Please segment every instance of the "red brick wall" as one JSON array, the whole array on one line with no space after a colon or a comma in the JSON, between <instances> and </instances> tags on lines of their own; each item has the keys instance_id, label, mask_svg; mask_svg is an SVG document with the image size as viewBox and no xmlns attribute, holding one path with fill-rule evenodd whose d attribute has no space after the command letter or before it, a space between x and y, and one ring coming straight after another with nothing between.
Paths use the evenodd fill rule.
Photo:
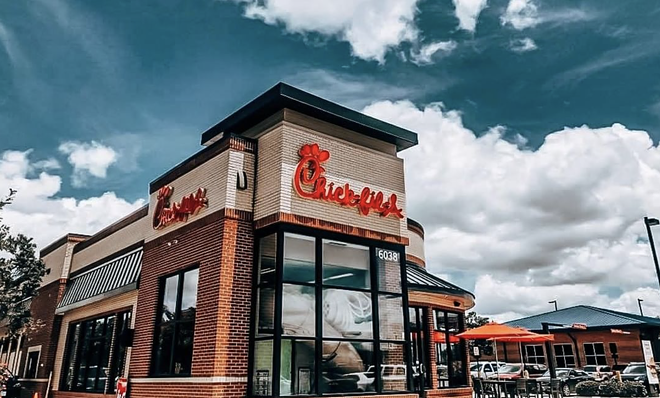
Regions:
<instances>
[{"instance_id":1,"label":"red brick wall","mask_svg":"<svg viewBox=\"0 0 660 398\"><path fill-rule=\"evenodd\" d=\"M40 288L37 296L33 298L30 309L35 326L29 329L25 337L21 357L21 362L19 370L19 377L23 378L25 365L28 353L28 348L41 345L41 351L39 363L44 365L38 367L37 379L47 379L50 372L53 368L61 322L61 316L55 316L55 310L65 285L57 281ZM34 382L26 381L22 383L24 389L21 396L32 397L36 391L43 397L47 386L47 382Z\"/></svg>"},{"instance_id":2,"label":"red brick wall","mask_svg":"<svg viewBox=\"0 0 660 398\"><path fill-rule=\"evenodd\" d=\"M145 244L142 272L138 297L134 347L131 356L130 379L149 377L150 365L160 278L198 263L200 269L193 353L192 377L208 377L217 376L246 378L247 374L250 305L253 253L253 233L250 213L230 211L217 212L155 240ZM247 383L137 383L131 383L131 397L179 397L245 396Z\"/></svg>"},{"instance_id":3,"label":"red brick wall","mask_svg":"<svg viewBox=\"0 0 660 398\"><path fill-rule=\"evenodd\" d=\"M583 344L591 342L603 343L608 365L613 366L614 362L611 355L609 343L614 341L617 345L619 357L618 364L626 364L630 362L638 362L644 360L640 340L639 331L635 329L626 329L631 333L627 335L611 333L610 329L598 331L582 331L576 330L569 333L577 340L577 352L575 352L575 347L572 340L567 333L563 332L554 333L555 339L554 344L571 344L575 353L579 356L581 367L585 366L587 363ZM520 355L517 343L506 343L506 356L509 362L520 362ZM498 343L498 360L505 361L504 349L503 344ZM494 356L490 357L484 357L480 360L494 360ZM576 366L578 364L576 356Z\"/></svg>"}]
</instances>

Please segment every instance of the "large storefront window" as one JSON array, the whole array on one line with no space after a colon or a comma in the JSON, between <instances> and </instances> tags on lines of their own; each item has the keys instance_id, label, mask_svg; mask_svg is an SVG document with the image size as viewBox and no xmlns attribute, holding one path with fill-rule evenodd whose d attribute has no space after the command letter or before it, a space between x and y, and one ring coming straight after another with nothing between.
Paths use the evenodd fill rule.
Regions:
<instances>
[{"instance_id":1,"label":"large storefront window","mask_svg":"<svg viewBox=\"0 0 660 398\"><path fill-rule=\"evenodd\" d=\"M253 336L250 386L252 395L267 396L312 395L404 391L408 390L409 368L407 338L404 316L405 303L402 284L402 248L395 246L387 249L341 241L285 232L277 232L260 239L257 262L255 323Z\"/></svg>"},{"instance_id":2,"label":"large storefront window","mask_svg":"<svg viewBox=\"0 0 660 398\"><path fill-rule=\"evenodd\" d=\"M604 348L604 344L600 342L596 343L584 343L584 351L586 360L588 365L607 365L607 359Z\"/></svg>"},{"instance_id":3,"label":"large storefront window","mask_svg":"<svg viewBox=\"0 0 660 398\"><path fill-rule=\"evenodd\" d=\"M466 368L466 349L465 342L456 336L464 330L464 322L462 314L438 310L434 310L434 340L436 347L436 353L437 375L440 388L447 387L455 387L467 385Z\"/></svg>"},{"instance_id":4,"label":"large storefront window","mask_svg":"<svg viewBox=\"0 0 660 398\"><path fill-rule=\"evenodd\" d=\"M196 313L197 291L199 269L190 269L165 278L162 282L159 314L156 325L156 337L154 341L154 352L152 366L152 374L159 376L171 375L176 376L183 376L190 375L192 362L194 329Z\"/></svg>"},{"instance_id":5,"label":"large storefront window","mask_svg":"<svg viewBox=\"0 0 660 398\"><path fill-rule=\"evenodd\" d=\"M131 312L127 311L70 324L67 336L67 342L60 390L68 391L81 391L95 393L115 393L116 380L123 375L126 358L126 348L122 343L122 337L130 327Z\"/></svg>"},{"instance_id":6,"label":"large storefront window","mask_svg":"<svg viewBox=\"0 0 660 398\"><path fill-rule=\"evenodd\" d=\"M431 384L428 370L430 369L428 358L428 328L426 320L427 312L424 308L416 307L409 307L409 318L412 347L412 356L414 391L420 391L431 386Z\"/></svg>"}]
</instances>

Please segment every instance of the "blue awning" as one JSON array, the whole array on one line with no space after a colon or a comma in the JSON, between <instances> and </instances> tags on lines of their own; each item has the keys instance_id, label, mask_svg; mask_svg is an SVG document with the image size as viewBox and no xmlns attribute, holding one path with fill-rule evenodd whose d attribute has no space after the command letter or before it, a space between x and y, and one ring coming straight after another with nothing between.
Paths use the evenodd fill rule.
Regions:
<instances>
[{"instance_id":1,"label":"blue awning","mask_svg":"<svg viewBox=\"0 0 660 398\"><path fill-rule=\"evenodd\" d=\"M142 263L143 248L140 248L117 257L94 268L73 277L69 282L62 300L58 305L56 313L60 313L112 296L136 289Z\"/></svg>"}]
</instances>

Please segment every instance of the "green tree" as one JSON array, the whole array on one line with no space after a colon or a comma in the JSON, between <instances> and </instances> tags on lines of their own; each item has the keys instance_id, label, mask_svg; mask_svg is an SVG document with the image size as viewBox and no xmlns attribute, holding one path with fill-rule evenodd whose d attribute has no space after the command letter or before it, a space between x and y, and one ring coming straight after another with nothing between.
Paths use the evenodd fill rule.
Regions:
<instances>
[{"instance_id":1,"label":"green tree","mask_svg":"<svg viewBox=\"0 0 660 398\"><path fill-rule=\"evenodd\" d=\"M465 325L466 329L472 329L477 327L482 326L490 322L490 319L486 317L479 316L476 312L472 311L466 314L465 319Z\"/></svg>"},{"instance_id":2,"label":"green tree","mask_svg":"<svg viewBox=\"0 0 660 398\"><path fill-rule=\"evenodd\" d=\"M26 327L32 324L32 318L29 307L29 299L36 295L45 272L45 264L36 256L36 244L29 238L21 234L13 235L7 225L2 222L2 210L12 202L16 191L11 189L9 195L0 201L0 322L6 325L10 336L15 337Z\"/></svg>"}]
</instances>

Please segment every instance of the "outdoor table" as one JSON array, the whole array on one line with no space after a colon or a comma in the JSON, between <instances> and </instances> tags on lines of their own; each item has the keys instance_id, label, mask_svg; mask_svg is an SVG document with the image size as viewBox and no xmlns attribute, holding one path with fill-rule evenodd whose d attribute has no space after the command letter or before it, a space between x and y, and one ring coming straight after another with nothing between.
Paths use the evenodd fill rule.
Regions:
<instances>
[{"instance_id":1,"label":"outdoor table","mask_svg":"<svg viewBox=\"0 0 660 398\"><path fill-rule=\"evenodd\" d=\"M516 393L516 384L515 380L502 380L490 379L488 380L483 380L484 387L490 385L497 395L497 397L501 397L503 392L505 397L507 396L513 398L514 398Z\"/></svg>"}]
</instances>

